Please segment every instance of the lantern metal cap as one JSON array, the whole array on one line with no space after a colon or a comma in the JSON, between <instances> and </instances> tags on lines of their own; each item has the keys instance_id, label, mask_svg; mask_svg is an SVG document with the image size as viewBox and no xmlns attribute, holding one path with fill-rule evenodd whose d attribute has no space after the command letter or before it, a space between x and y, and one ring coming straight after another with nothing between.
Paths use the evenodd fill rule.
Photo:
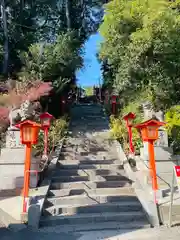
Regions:
<instances>
[{"instance_id":1,"label":"lantern metal cap","mask_svg":"<svg viewBox=\"0 0 180 240\"><path fill-rule=\"evenodd\" d=\"M151 120L148 120L139 124L138 124L133 127L140 129L141 129L148 126L160 126L158 127L163 126L167 123L163 122L161 122L153 119L149 119Z\"/></svg>"},{"instance_id":2,"label":"lantern metal cap","mask_svg":"<svg viewBox=\"0 0 180 240\"><path fill-rule=\"evenodd\" d=\"M41 127L41 124L39 124L30 120L26 120L22 121L19 123L15 125L14 126L18 128L20 128L24 125L30 125L36 127Z\"/></svg>"},{"instance_id":3,"label":"lantern metal cap","mask_svg":"<svg viewBox=\"0 0 180 240\"><path fill-rule=\"evenodd\" d=\"M44 113L43 112L40 116L40 119L48 118L51 119L53 118L53 115L52 115L47 112Z\"/></svg>"},{"instance_id":4,"label":"lantern metal cap","mask_svg":"<svg viewBox=\"0 0 180 240\"><path fill-rule=\"evenodd\" d=\"M123 117L124 120L133 119L137 118L136 117L136 115L132 112L130 112L124 116Z\"/></svg>"}]
</instances>

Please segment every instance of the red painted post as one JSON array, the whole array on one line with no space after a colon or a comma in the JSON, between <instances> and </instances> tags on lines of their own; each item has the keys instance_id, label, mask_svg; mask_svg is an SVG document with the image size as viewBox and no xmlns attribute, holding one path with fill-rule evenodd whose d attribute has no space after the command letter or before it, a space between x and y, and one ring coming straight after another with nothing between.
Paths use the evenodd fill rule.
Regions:
<instances>
[{"instance_id":1,"label":"red painted post","mask_svg":"<svg viewBox=\"0 0 180 240\"><path fill-rule=\"evenodd\" d=\"M128 126L128 130L129 140L130 151L133 155L135 152L135 151L132 138L132 126Z\"/></svg>"},{"instance_id":2,"label":"red painted post","mask_svg":"<svg viewBox=\"0 0 180 240\"><path fill-rule=\"evenodd\" d=\"M132 123L133 119L137 118L136 117L134 113L133 112L129 112L128 114L123 117L123 118L126 122L126 126L128 131L129 141L129 145L130 151L134 156L135 152L134 145L133 146L132 131Z\"/></svg>"},{"instance_id":3,"label":"red painted post","mask_svg":"<svg viewBox=\"0 0 180 240\"><path fill-rule=\"evenodd\" d=\"M44 130L44 155L47 156L48 154L48 133L49 129L46 127Z\"/></svg>"},{"instance_id":4,"label":"red painted post","mask_svg":"<svg viewBox=\"0 0 180 240\"><path fill-rule=\"evenodd\" d=\"M116 95L112 95L112 99L111 97L112 103L112 114L115 115L116 113L116 102L117 98L116 100L117 96Z\"/></svg>"},{"instance_id":5,"label":"red painted post","mask_svg":"<svg viewBox=\"0 0 180 240\"><path fill-rule=\"evenodd\" d=\"M153 140L149 140L148 143L149 160L150 174L152 178L152 184L153 190L156 190L154 191L158 190L158 186L156 172L155 156L154 151L154 142Z\"/></svg>"},{"instance_id":6,"label":"red painted post","mask_svg":"<svg viewBox=\"0 0 180 240\"><path fill-rule=\"evenodd\" d=\"M26 150L25 161L24 178L24 185L23 202L23 213L26 213L27 211L28 198L29 190L30 175L31 159L31 144L29 143L30 144L26 144Z\"/></svg>"}]
</instances>

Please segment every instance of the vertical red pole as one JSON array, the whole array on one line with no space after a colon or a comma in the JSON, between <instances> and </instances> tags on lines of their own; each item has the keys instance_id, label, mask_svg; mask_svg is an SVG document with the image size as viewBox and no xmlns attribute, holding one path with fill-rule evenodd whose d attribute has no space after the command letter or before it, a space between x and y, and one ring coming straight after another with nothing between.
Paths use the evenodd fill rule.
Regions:
<instances>
[{"instance_id":1,"label":"vertical red pole","mask_svg":"<svg viewBox=\"0 0 180 240\"><path fill-rule=\"evenodd\" d=\"M116 110L116 104L114 103L112 103L112 112L115 116Z\"/></svg>"},{"instance_id":2,"label":"vertical red pole","mask_svg":"<svg viewBox=\"0 0 180 240\"><path fill-rule=\"evenodd\" d=\"M30 175L31 159L31 144L26 144L26 151L25 162L24 179L24 191L23 196L24 194L23 199L23 213L26 213L27 211L28 196L29 192Z\"/></svg>"},{"instance_id":3,"label":"vertical red pole","mask_svg":"<svg viewBox=\"0 0 180 240\"><path fill-rule=\"evenodd\" d=\"M148 144L149 157L150 165L150 172L152 179L152 187L154 191L158 190L157 178L156 173L155 155L154 152L154 143L153 141L149 141Z\"/></svg>"},{"instance_id":4,"label":"vertical red pole","mask_svg":"<svg viewBox=\"0 0 180 240\"><path fill-rule=\"evenodd\" d=\"M133 155L135 151L134 148L132 140L132 126L127 126L128 128L129 142L130 147L130 151Z\"/></svg>"},{"instance_id":5,"label":"vertical red pole","mask_svg":"<svg viewBox=\"0 0 180 240\"><path fill-rule=\"evenodd\" d=\"M47 156L48 152L48 130L47 126L44 130L44 155Z\"/></svg>"}]
</instances>

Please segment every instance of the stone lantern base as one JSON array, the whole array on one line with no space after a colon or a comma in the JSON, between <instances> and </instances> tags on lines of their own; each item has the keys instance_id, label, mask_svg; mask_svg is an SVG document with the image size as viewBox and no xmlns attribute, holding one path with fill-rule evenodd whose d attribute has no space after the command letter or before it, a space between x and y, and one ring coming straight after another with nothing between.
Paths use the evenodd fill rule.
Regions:
<instances>
[{"instance_id":1,"label":"stone lantern base","mask_svg":"<svg viewBox=\"0 0 180 240\"><path fill-rule=\"evenodd\" d=\"M0 196L7 193L8 192L13 195L16 193L18 193L22 190L24 181L24 173L25 151L25 146L21 144L20 139L20 133L19 129L12 129L12 128L7 131L6 138L6 147L2 149L1 148L0 161ZM37 186L38 180L37 175L33 172L34 173L30 173L30 187L33 188ZM32 156L31 166L31 170L35 170L39 171L39 167L40 159L37 159Z\"/></svg>"}]
</instances>

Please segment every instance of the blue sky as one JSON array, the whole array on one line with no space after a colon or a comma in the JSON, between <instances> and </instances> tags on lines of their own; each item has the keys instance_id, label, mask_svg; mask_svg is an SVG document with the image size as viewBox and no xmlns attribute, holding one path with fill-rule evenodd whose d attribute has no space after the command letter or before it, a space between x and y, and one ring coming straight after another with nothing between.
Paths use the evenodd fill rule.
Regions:
<instances>
[{"instance_id":1,"label":"blue sky","mask_svg":"<svg viewBox=\"0 0 180 240\"><path fill-rule=\"evenodd\" d=\"M98 48L100 43L102 39L100 35L98 33L96 34L91 36L87 42L86 41L85 47L84 64L84 68L83 68L76 73L77 78L78 80L78 84L80 84L82 86L90 86L99 84L99 80L101 77L100 65L96 57L96 53L98 52Z\"/></svg>"}]
</instances>

